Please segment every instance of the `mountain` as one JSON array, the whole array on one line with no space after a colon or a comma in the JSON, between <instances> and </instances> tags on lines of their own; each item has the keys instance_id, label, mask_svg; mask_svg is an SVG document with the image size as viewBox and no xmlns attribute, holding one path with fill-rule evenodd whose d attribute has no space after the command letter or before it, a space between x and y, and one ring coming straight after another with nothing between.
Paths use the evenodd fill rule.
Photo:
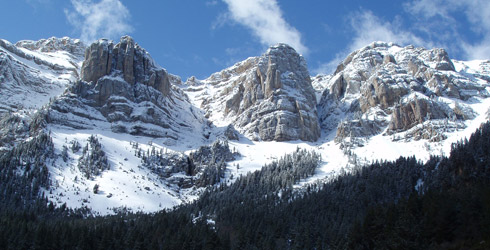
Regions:
<instances>
[{"instance_id":1,"label":"mountain","mask_svg":"<svg viewBox=\"0 0 490 250\"><path fill-rule=\"evenodd\" d=\"M477 128L480 123L488 119L489 78L485 75L490 65L489 61L474 61L468 62L452 60L444 49L434 49L416 48L412 46L401 47L393 43L375 42L350 54L337 68L333 75L315 77L313 81L316 86L326 86L318 105L319 118L323 131L333 131L335 142L358 158L391 158L387 155L417 155L422 159L428 159L426 154L417 153L425 150L435 154L447 154L451 144L460 139L464 134ZM387 146L382 150L375 150L380 144Z\"/></svg>"},{"instance_id":2,"label":"mountain","mask_svg":"<svg viewBox=\"0 0 490 250\"><path fill-rule=\"evenodd\" d=\"M394 135L416 140L425 139L432 141L439 141L446 138L445 132L465 128L463 121L474 119L477 113L473 110L472 105L480 98L489 98L488 85L488 78L480 75L467 73L468 66L463 62L456 62L456 67L444 49L435 49L429 50L410 46L403 48L393 44L385 43L374 43L370 45L352 53L340 64L332 77L326 82L327 89L323 94L319 106L320 119L323 127L329 129L333 126L337 127L337 142L347 137L369 137L383 132L387 135ZM337 126L341 119L334 110L341 109L343 115L347 114L343 121ZM444 128L430 121L445 119ZM479 66L481 71L489 66L488 62L481 62Z\"/></svg>"},{"instance_id":3,"label":"mountain","mask_svg":"<svg viewBox=\"0 0 490 250\"><path fill-rule=\"evenodd\" d=\"M107 40L99 40L87 48L81 70L80 79L71 86L66 94L51 105L49 118L51 122L78 129L100 128L105 127L114 132L152 137L166 138L177 141L181 140L184 135L190 133L194 136L205 129L206 124L199 111L191 105L183 92L175 86L180 85L180 78L170 74L164 69L158 66L146 51L134 42L132 38L126 36L121 38L120 42L116 44Z\"/></svg>"},{"instance_id":4,"label":"mountain","mask_svg":"<svg viewBox=\"0 0 490 250\"><path fill-rule=\"evenodd\" d=\"M270 182L300 190L313 183L324 183L341 174L379 160L394 160L401 156L415 156L425 162L433 155L448 155L452 144L469 135L490 117L490 61L453 61L443 49L401 47L393 43L375 42L350 54L332 75L310 76L305 59L287 44L272 45L263 55L249 58L202 80L191 77L185 82L158 65L147 52L130 37L124 36L117 42L101 39L88 46L73 38L54 38L38 41L22 41L15 44L0 39L0 93L5 97L0 100L0 139L3 163L2 175L24 185L25 197L42 195L58 206L65 204L68 208L90 208L94 213L108 214L123 210L153 212L197 199L208 187L232 183L249 172L260 170L266 164L271 164L270 172L279 171L272 163L291 152L299 163L291 163L293 173L280 173ZM299 147L321 155L321 162L317 168L299 169L303 164Z\"/></svg>"},{"instance_id":5,"label":"mountain","mask_svg":"<svg viewBox=\"0 0 490 250\"><path fill-rule=\"evenodd\" d=\"M191 77L186 83L187 87L186 92L196 100L201 108L206 111L206 116L215 123L230 123L242 133L256 141L289 141L293 140L316 141L320 135L316 106L315 97L305 59L291 47L285 44L279 44L269 48L266 53L259 57L250 58L220 72L214 74L201 82Z\"/></svg>"},{"instance_id":6,"label":"mountain","mask_svg":"<svg viewBox=\"0 0 490 250\"><path fill-rule=\"evenodd\" d=\"M46 39L38 41L21 41L15 44L15 45L5 40L0 40L0 82L2 83L1 94L4 98L0 101L0 112L4 113L10 111L14 111L20 109L36 109L47 103L49 99L61 94L68 85L79 77L80 66L85 48L82 42L77 39L71 39L66 37L61 39L55 38Z\"/></svg>"},{"instance_id":7,"label":"mountain","mask_svg":"<svg viewBox=\"0 0 490 250\"><path fill-rule=\"evenodd\" d=\"M0 100L0 150L9 147L18 142L24 140L29 129L27 124L31 122L31 116L41 107L57 96L61 95L70 84L79 77L79 72L85 46L79 39L59 38L44 39L39 41L21 41L14 44L0 38L0 96L3 96Z\"/></svg>"}]
</instances>

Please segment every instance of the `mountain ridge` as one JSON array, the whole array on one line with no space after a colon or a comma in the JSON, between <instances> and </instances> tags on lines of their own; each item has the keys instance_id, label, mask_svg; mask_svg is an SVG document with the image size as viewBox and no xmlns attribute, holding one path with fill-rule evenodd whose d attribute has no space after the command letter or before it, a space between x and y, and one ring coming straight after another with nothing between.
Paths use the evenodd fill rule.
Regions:
<instances>
[{"instance_id":1,"label":"mountain ridge","mask_svg":"<svg viewBox=\"0 0 490 250\"><path fill-rule=\"evenodd\" d=\"M117 43L107 40L100 40L87 47L82 55L81 49L86 47L75 39L67 38L17 42L16 46L1 39L0 93L16 101L0 102L4 108L1 121L5 126L0 132L2 150L8 151L23 141L36 138L38 131L49 132L53 142L53 156L48 165L51 185L44 190L49 200L72 207L88 207L102 214L111 213L121 207L137 211L156 211L196 199L204 186L232 182L240 175L257 169L288 152L294 152L299 146L322 154L322 163L313 176L303 180L296 187L300 189L309 183L326 181L344 171L348 171L379 159L390 159L417 154L421 160L427 160L433 154L448 154L452 143L470 134L489 116L490 61L469 62L453 61L443 49L428 50L411 46L401 47L391 43L375 42L350 54L339 66L333 75L310 77L305 59L286 44L274 45L261 56L248 58L201 81L191 76L185 83L156 64L147 51L126 35ZM37 88L31 87L29 81L18 80L24 87L13 90L15 74L36 80ZM93 162L97 175L84 177L86 162ZM33 98L20 98L27 95L34 96L47 94L31 107L26 105ZM205 147L216 148L214 162L201 155L210 151ZM93 188L96 184L99 190L94 195ZM214 145L226 145L227 150ZM54 85L56 91L47 91ZM30 56L19 56L20 52ZM75 150L79 144L82 150Z\"/></svg>"}]
</instances>

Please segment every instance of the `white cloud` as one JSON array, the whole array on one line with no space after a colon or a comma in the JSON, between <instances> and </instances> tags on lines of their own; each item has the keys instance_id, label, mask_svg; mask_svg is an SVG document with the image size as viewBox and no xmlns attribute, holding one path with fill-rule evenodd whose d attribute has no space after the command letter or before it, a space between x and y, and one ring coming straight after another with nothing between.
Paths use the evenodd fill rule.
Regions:
<instances>
[{"instance_id":1,"label":"white cloud","mask_svg":"<svg viewBox=\"0 0 490 250\"><path fill-rule=\"evenodd\" d=\"M86 42L91 42L101 37L114 39L120 36L128 33L133 30L132 26L127 22L130 18L129 10L118 0L102 0L96 4L91 0L70 0L73 6L73 10L69 10L65 9L65 14L68 20L76 29L80 31L80 38Z\"/></svg>"},{"instance_id":2,"label":"white cloud","mask_svg":"<svg viewBox=\"0 0 490 250\"><path fill-rule=\"evenodd\" d=\"M411 32L402 28L398 20L396 19L392 22L382 20L370 11L362 11L353 14L350 19L350 24L354 31L355 35L350 44L348 50L353 51L369 44L374 41L394 42L403 45L412 44L418 46L427 46L428 44Z\"/></svg>"},{"instance_id":3,"label":"white cloud","mask_svg":"<svg viewBox=\"0 0 490 250\"><path fill-rule=\"evenodd\" d=\"M292 46L300 53L305 54L308 52L308 48L302 43L300 32L286 22L283 17L282 12L276 0L249 0L245 1L241 0L222 0L228 5L229 17L230 19L247 27L252 31L253 35L259 38L260 42L265 45L268 46L278 43L286 43Z\"/></svg>"},{"instance_id":4,"label":"white cloud","mask_svg":"<svg viewBox=\"0 0 490 250\"><path fill-rule=\"evenodd\" d=\"M218 4L218 1L216 0L212 0L210 1L206 1L205 4L207 6L214 6Z\"/></svg>"},{"instance_id":5,"label":"white cloud","mask_svg":"<svg viewBox=\"0 0 490 250\"><path fill-rule=\"evenodd\" d=\"M423 21L417 26L422 26L426 27L426 33L442 35L444 40L463 51L465 59L490 59L490 17L490 1L486 0L414 0L405 4L405 9L411 14L418 17ZM477 40L467 41L465 34L458 31L461 25L456 16L461 16L462 13L470 27L461 27L467 32L471 32L479 37Z\"/></svg>"},{"instance_id":6,"label":"white cloud","mask_svg":"<svg viewBox=\"0 0 490 250\"><path fill-rule=\"evenodd\" d=\"M369 44L374 41L381 41L394 42L403 45L411 44L428 48L439 47L447 49L452 54L467 60L482 59L490 59L490 17L490 1L486 0L409 0L403 4L406 16L404 20L412 20L409 26L402 26L401 17L391 21L383 20L370 11L363 10L350 14L348 21L353 32L352 38L344 50L339 53L330 61L319 65L313 72L318 73L333 73L338 64L351 52Z\"/></svg>"}]
</instances>

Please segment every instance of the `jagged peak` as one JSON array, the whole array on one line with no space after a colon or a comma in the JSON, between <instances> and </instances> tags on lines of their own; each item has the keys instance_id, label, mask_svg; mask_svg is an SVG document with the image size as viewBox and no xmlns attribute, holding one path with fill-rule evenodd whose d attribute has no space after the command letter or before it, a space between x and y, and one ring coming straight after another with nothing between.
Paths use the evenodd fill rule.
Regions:
<instances>
[{"instance_id":1,"label":"jagged peak","mask_svg":"<svg viewBox=\"0 0 490 250\"><path fill-rule=\"evenodd\" d=\"M15 46L27 49L32 51L47 52L65 51L73 54L77 56L82 56L86 47L86 45L79 39L71 38L66 36L61 38L56 37L52 37L47 39L41 39L37 41L29 40L22 40L15 43Z\"/></svg>"},{"instance_id":2,"label":"jagged peak","mask_svg":"<svg viewBox=\"0 0 490 250\"><path fill-rule=\"evenodd\" d=\"M296 50L291 46L285 43L279 43L269 47L265 54L266 55L283 54L298 54Z\"/></svg>"},{"instance_id":3,"label":"jagged peak","mask_svg":"<svg viewBox=\"0 0 490 250\"><path fill-rule=\"evenodd\" d=\"M283 73L292 66L299 66L307 72L307 65L306 61L294 48L287 44L283 43L279 43L269 47L262 55L258 56L249 57L246 59L238 62L233 65L218 72L212 74L205 80L209 82L225 81L234 75L241 74L256 67L264 66L265 71L270 64L287 64L283 69ZM198 83L195 78L188 79L188 84L193 85ZM296 65L289 65L292 63Z\"/></svg>"},{"instance_id":4,"label":"jagged peak","mask_svg":"<svg viewBox=\"0 0 490 250\"><path fill-rule=\"evenodd\" d=\"M404 47L392 42L375 41L351 53L338 65L334 74L335 75L345 70L352 62L363 63L363 61L369 60L377 65L378 63L389 62L395 63L400 62L406 63L418 61L427 65L431 68L438 70L451 71L455 70L454 66L446 50L442 48L434 48L430 49L422 47L416 47L413 45L408 45ZM358 68L358 66L352 66L350 67Z\"/></svg>"},{"instance_id":5,"label":"jagged peak","mask_svg":"<svg viewBox=\"0 0 490 250\"><path fill-rule=\"evenodd\" d=\"M166 96L170 90L170 78L175 82L181 82L176 76L169 77L169 75L166 70L157 65L148 52L137 44L131 36L123 36L117 44L114 44L114 41L106 39L100 39L90 45L85 52L85 60L82 66L81 73L81 79L88 82L94 82L104 76L122 76L125 81L131 84L138 82L151 86L159 90Z\"/></svg>"}]
</instances>

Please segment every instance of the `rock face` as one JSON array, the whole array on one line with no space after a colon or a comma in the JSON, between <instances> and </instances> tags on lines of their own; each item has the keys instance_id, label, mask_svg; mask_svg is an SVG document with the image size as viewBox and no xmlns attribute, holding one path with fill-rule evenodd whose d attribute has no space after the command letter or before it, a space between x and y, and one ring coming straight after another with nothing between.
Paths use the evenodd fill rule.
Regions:
<instances>
[{"instance_id":1,"label":"rock face","mask_svg":"<svg viewBox=\"0 0 490 250\"><path fill-rule=\"evenodd\" d=\"M255 140L276 141L302 140L309 141L315 141L320 137L320 131L316 109L316 98L304 58L288 45L280 44L270 47L267 52L259 57L250 58L231 67L215 74L200 83L196 83L194 79L190 79L187 83L190 87L186 91L201 91L201 106L207 113L211 120L218 123L222 120L230 121L237 130ZM216 94L212 95L206 89L213 89Z\"/></svg>"},{"instance_id":2,"label":"rock face","mask_svg":"<svg viewBox=\"0 0 490 250\"><path fill-rule=\"evenodd\" d=\"M165 96L169 94L170 90L170 82L168 74L163 68L156 67L154 62L146 51L136 44L132 38L128 36L121 37L120 42L115 45L111 42L104 40L94 43L85 51L85 60L82 66L81 73L81 80L88 82L95 82L105 75L119 74L128 83L133 85L137 82L159 90Z\"/></svg>"},{"instance_id":3,"label":"rock face","mask_svg":"<svg viewBox=\"0 0 490 250\"><path fill-rule=\"evenodd\" d=\"M389 130L394 131L404 131L409 129L415 125L420 124L427 120L434 119L439 119L448 118L450 114L445 113L443 108L439 107L437 103L426 99L413 99L394 108L389 126Z\"/></svg>"},{"instance_id":4,"label":"rock face","mask_svg":"<svg viewBox=\"0 0 490 250\"><path fill-rule=\"evenodd\" d=\"M98 123L107 124L113 132L158 137L165 137L174 140L178 140L182 130L200 132L206 123L200 112L190 104L186 96L180 89L172 87L173 84L180 84L180 78L169 74L162 68L156 65L153 60L145 50L135 43L131 37L125 36L116 44L107 40L99 40L88 47L85 53L85 60L82 65L80 80L76 82L64 96L56 101L51 107L50 118L53 122L76 128L88 128L102 126ZM74 114L74 116L68 116L63 114Z\"/></svg>"},{"instance_id":5,"label":"rock face","mask_svg":"<svg viewBox=\"0 0 490 250\"><path fill-rule=\"evenodd\" d=\"M350 135L368 137L385 131L390 134L406 131L418 125L435 120L447 119L451 122L473 118L473 112L464 102L473 97L485 97L489 95L484 82L457 72L454 64L444 49L427 49L410 46L402 48L392 43L376 42L350 54L338 67L334 75L330 77L315 77L316 80L326 79L327 83L313 83L317 86L326 86L318 107L321 125L325 130L337 129L337 142Z\"/></svg>"}]
</instances>

